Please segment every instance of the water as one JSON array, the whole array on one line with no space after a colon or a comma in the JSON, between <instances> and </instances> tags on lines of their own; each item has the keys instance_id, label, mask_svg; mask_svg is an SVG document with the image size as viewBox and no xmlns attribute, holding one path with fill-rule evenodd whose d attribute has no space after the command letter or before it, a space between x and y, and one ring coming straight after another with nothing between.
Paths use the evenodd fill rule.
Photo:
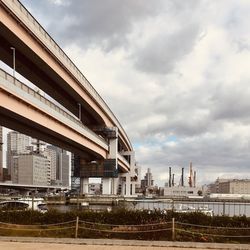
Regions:
<instances>
[{"instance_id":1,"label":"water","mask_svg":"<svg viewBox=\"0 0 250 250\"><path fill-rule=\"evenodd\" d=\"M144 201L140 201L135 205L134 206L135 209L162 210L169 210L173 208L173 206L176 210L178 208L182 205L188 207L195 207L193 208L197 209L200 207L206 207L213 210L214 214L215 215L219 215L238 216L245 215L250 218L250 203L246 202L204 202L182 201L174 201L174 203L171 201L164 202L158 201L150 201L146 200Z\"/></svg>"}]
</instances>

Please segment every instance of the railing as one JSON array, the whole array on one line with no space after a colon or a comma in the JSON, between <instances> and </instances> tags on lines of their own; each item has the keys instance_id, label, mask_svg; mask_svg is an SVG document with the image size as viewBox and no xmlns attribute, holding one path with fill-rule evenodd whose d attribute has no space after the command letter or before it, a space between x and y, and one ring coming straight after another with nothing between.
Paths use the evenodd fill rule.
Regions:
<instances>
[{"instance_id":1,"label":"railing","mask_svg":"<svg viewBox=\"0 0 250 250\"><path fill-rule=\"evenodd\" d=\"M102 108L116 124L116 125L125 137L131 148L132 149L131 143L125 131L118 120L105 102L82 73L80 71L76 66L65 53L52 38L46 31L36 20L21 3L17 0L0 0L10 9L13 11L18 18L43 44L67 69L78 81L85 89L99 104Z\"/></svg>"},{"instance_id":2,"label":"railing","mask_svg":"<svg viewBox=\"0 0 250 250\"><path fill-rule=\"evenodd\" d=\"M82 128L107 146L107 142L101 137L96 134L91 130L87 127L82 124L79 120L72 115L67 112L49 100L44 97L34 90L18 80L13 77L12 76L1 69L0 70L0 77L5 79L10 83L11 83L20 89L38 100L49 107L50 108L62 115L66 118L73 122L78 126L81 128Z\"/></svg>"},{"instance_id":3,"label":"railing","mask_svg":"<svg viewBox=\"0 0 250 250\"><path fill-rule=\"evenodd\" d=\"M239 227L215 226L210 225L194 224L186 223L179 221L175 221L174 217L158 221L145 224L114 224L100 223L93 221L82 220L77 216L75 220L68 221L49 224L32 224L28 225L22 224L15 224L4 222L0 222L0 235L5 235L10 231L12 236L25 236L54 237L61 238L59 237L76 238L89 238L94 236L94 238L109 238L134 239L154 240L180 241L205 242L226 242L249 243L250 239L250 228L248 225ZM249 249L249 245L242 245L236 249ZM231 249L231 245L227 245L227 248L222 249ZM153 242L157 245L157 241ZM216 247L217 250L218 245Z\"/></svg>"}]
</instances>

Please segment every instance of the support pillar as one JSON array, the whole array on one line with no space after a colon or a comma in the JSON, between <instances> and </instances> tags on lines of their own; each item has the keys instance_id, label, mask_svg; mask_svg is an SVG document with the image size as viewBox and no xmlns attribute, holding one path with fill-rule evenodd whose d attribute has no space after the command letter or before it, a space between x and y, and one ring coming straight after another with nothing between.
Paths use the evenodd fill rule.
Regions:
<instances>
[{"instance_id":1,"label":"support pillar","mask_svg":"<svg viewBox=\"0 0 250 250\"><path fill-rule=\"evenodd\" d=\"M112 178L102 178L102 194L105 195L111 195L112 193Z\"/></svg>"},{"instance_id":2,"label":"support pillar","mask_svg":"<svg viewBox=\"0 0 250 250\"><path fill-rule=\"evenodd\" d=\"M112 194L117 195L118 192L119 178L112 178Z\"/></svg>"},{"instance_id":3,"label":"support pillar","mask_svg":"<svg viewBox=\"0 0 250 250\"><path fill-rule=\"evenodd\" d=\"M118 172L117 171L118 167L118 159L117 161L118 155L118 128L116 127L114 128L113 129L113 133L111 137L110 135L109 142L109 150L108 159L114 159L115 161L115 167L114 171ZM118 191L118 178L110 177L112 178L103 178L103 194L112 194L116 195ZM113 174L112 176L114 176Z\"/></svg>"},{"instance_id":4,"label":"support pillar","mask_svg":"<svg viewBox=\"0 0 250 250\"><path fill-rule=\"evenodd\" d=\"M89 184L89 178L80 178L80 194L88 194L88 192L89 186L88 188Z\"/></svg>"}]
</instances>

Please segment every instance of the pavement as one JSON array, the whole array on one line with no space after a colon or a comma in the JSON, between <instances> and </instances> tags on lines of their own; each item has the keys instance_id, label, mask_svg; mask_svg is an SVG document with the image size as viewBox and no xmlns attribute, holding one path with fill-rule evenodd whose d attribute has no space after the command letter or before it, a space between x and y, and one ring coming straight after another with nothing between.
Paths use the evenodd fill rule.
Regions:
<instances>
[{"instance_id":1,"label":"pavement","mask_svg":"<svg viewBox=\"0 0 250 250\"><path fill-rule=\"evenodd\" d=\"M58 249L63 250L83 250L87 249L94 250L106 250L110 249L121 250L151 250L172 249L179 250L196 249L194 250L203 249L239 249L243 250L247 249L250 250L250 244L235 244L213 243L186 242L159 241L150 241L130 240L108 239L85 239L63 238L50 238L28 237L6 237L2 236L0 239L0 250L42 250L54 250Z\"/></svg>"}]
</instances>

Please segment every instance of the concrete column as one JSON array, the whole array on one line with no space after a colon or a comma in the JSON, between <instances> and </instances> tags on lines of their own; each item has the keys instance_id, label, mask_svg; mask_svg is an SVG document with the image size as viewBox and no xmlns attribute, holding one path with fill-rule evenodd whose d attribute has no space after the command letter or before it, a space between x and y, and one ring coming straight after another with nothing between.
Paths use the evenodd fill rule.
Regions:
<instances>
[{"instance_id":1,"label":"concrete column","mask_svg":"<svg viewBox=\"0 0 250 250\"><path fill-rule=\"evenodd\" d=\"M129 172L126 176L126 192L125 196L130 196L131 194L131 185L130 174Z\"/></svg>"},{"instance_id":2,"label":"concrete column","mask_svg":"<svg viewBox=\"0 0 250 250\"><path fill-rule=\"evenodd\" d=\"M80 193L83 194L88 194L88 188L89 182L89 178L80 178Z\"/></svg>"},{"instance_id":3,"label":"concrete column","mask_svg":"<svg viewBox=\"0 0 250 250\"><path fill-rule=\"evenodd\" d=\"M119 182L119 178L112 178L112 194L117 195Z\"/></svg>"},{"instance_id":4,"label":"concrete column","mask_svg":"<svg viewBox=\"0 0 250 250\"><path fill-rule=\"evenodd\" d=\"M108 159L115 159L115 171L117 171L118 165L118 130L115 126L114 131L115 129L115 136L111 138L109 138L109 150ZM103 194L108 194L106 195L115 194L115 195L117 194L118 186L118 178L103 178Z\"/></svg>"},{"instance_id":5,"label":"concrete column","mask_svg":"<svg viewBox=\"0 0 250 250\"><path fill-rule=\"evenodd\" d=\"M107 195L111 195L112 193L112 178L102 178L102 194Z\"/></svg>"}]
</instances>

